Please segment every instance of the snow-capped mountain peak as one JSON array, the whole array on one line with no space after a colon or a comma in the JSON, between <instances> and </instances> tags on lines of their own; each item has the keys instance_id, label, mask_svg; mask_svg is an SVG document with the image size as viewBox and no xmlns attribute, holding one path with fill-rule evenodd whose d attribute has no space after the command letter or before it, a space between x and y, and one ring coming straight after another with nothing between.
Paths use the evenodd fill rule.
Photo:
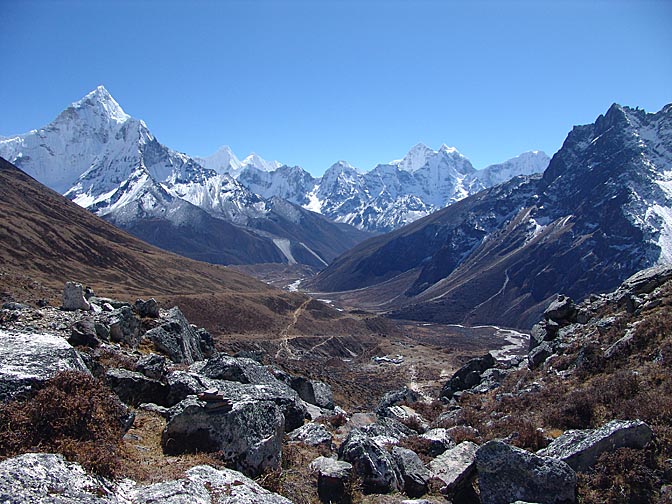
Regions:
<instances>
[{"instance_id":1,"label":"snow-capped mountain peak","mask_svg":"<svg viewBox=\"0 0 672 504\"><path fill-rule=\"evenodd\" d=\"M195 158L201 165L208 169L214 170L218 173L234 173L241 169L242 164L229 146L222 146L213 154L204 158Z\"/></svg>"},{"instance_id":2,"label":"snow-capped mountain peak","mask_svg":"<svg viewBox=\"0 0 672 504\"><path fill-rule=\"evenodd\" d=\"M126 113L111 95L104 86L100 85L81 99L71 104L72 108L78 111L83 111L89 109L93 110L97 114L101 116L106 117L115 122L122 123L132 117Z\"/></svg>"},{"instance_id":3,"label":"snow-capped mountain peak","mask_svg":"<svg viewBox=\"0 0 672 504\"><path fill-rule=\"evenodd\" d=\"M412 172L416 171L424 166L427 162L429 158L437 154L438 153L423 143L419 143L414 145L402 159L391 161L389 164L398 166L401 169L405 171Z\"/></svg>"},{"instance_id":4,"label":"snow-capped mountain peak","mask_svg":"<svg viewBox=\"0 0 672 504\"><path fill-rule=\"evenodd\" d=\"M260 170L269 172L274 170L282 166L282 163L275 161L267 161L259 156L259 155L253 152L245 158L241 163L241 167L252 167L256 168Z\"/></svg>"}]
</instances>

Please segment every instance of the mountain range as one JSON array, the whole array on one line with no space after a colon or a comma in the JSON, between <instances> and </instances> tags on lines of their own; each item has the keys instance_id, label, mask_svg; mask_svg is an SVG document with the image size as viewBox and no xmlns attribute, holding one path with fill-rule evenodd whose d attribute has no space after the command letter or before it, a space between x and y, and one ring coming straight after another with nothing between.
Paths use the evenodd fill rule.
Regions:
<instances>
[{"instance_id":1,"label":"mountain range","mask_svg":"<svg viewBox=\"0 0 672 504\"><path fill-rule=\"evenodd\" d=\"M228 174L205 168L191 157L168 148L157 141L144 122L127 115L102 85L67 108L50 124L41 129L0 141L0 155L41 182L109 221L150 243L195 259L225 264L283 262L291 264L296 262L321 267L368 235L350 226L334 223L324 217L276 198L264 199L253 193Z\"/></svg>"},{"instance_id":2,"label":"mountain range","mask_svg":"<svg viewBox=\"0 0 672 504\"><path fill-rule=\"evenodd\" d=\"M615 104L592 124L574 127L542 175L521 176L462 200L394 232L367 240L341 256L307 285L316 291L341 292L341 298L391 313L395 317L427 321L464 324L494 324L528 328L559 291L580 300L591 292L609 291L634 272L654 264L672 262L672 104L655 114Z\"/></svg>"},{"instance_id":3,"label":"mountain range","mask_svg":"<svg viewBox=\"0 0 672 504\"><path fill-rule=\"evenodd\" d=\"M477 191L518 174L540 172L549 160L541 151L527 153L505 163L477 171L456 149L442 146L437 152L419 143L401 160L379 165L368 173L362 173L345 162L336 163L318 179L299 167L292 167L251 154L241 161L227 146L207 158L192 157L166 147L154 137L145 123L127 114L102 85L80 100L70 105L49 125L22 135L0 139L0 155L46 185L107 220L150 243L195 259L224 264L274 263L302 263L318 268L324 268L336 257L375 232L387 231L404 225Z\"/></svg>"}]
</instances>

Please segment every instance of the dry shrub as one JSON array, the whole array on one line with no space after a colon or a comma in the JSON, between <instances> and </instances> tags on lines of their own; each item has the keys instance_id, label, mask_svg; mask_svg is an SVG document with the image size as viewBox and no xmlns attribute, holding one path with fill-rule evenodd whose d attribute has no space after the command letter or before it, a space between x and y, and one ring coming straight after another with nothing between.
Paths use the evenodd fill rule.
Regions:
<instances>
[{"instance_id":1,"label":"dry shrub","mask_svg":"<svg viewBox=\"0 0 672 504\"><path fill-rule=\"evenodd\" d=\"M457 445L465 441L469 441L473 442L477 444L482 444L483 440L478 430L472 427L468 426L461 425L450 428L450 437Z\"/></svg>"},{"instance_id":2,"label":"dry shrub","mask_svg":"<svg viewBox=\"0 0 672 504\"><path fill-rule=\"evenodd\" d=\"M655 502L656 493L662 485L655 459L650 451L622 448L613 452L604 453L598 460L590 472L578 474L579 493L583 496L582 502L585 504L612 503L645 504Z\"/></svg>"},{"instance_id":3,"label":"dry shrub","mask_svg":"<svg viewBox=\"0 0 672 504\"><path fill-rule=\"evenodd\" d=\"M425 463L427 463L437 455L434 453L431 441L420 436L412 435L404 438L399 441L398 446L414 451L421 459Z\"/></svg>"},{"instance_id":4,"label":"dry shrub","mask_svg":"<svg viewBox=\"0 0 672 504\"><path fill-rule=\"evenodd\" d=\"M546 404L546 409L542 412L545 422L548 426L564 429L585 429L591 427L595 416L595 397L585 390L580 389L574 390L563 396L557 397L557 402Z\"/></svg>"},{"instance_id":5,"label":"dry shrub","mask_svg":"<svg viewBox=\"0 0 672 504\"><path fill-rule=\"evenodd\" d=\"M62 453L68 460L79 462L88 469L105 476L113 476L119 466L119 454L123 432L123 421L126 411L116 397L96 379L86 374L73 371L59 373L47 382L29 399L22 401L13 401L0 406L0 457L9 457L33 451Z\"/></svg>"},{"instance_id":6,"label":"dry shrub","mask_svg":"<svg viewBox=\"0 0 672 504\"><path fill-rule=\"evenodd\" d=\"M511 444L532 451L536 451L546 447L550 443L544 434L543 430L539 429L529 420L525 418L515 417L508 417L500 429L504 427L511 437Z\"/></svg>"},{"instance_id":7,"label":"dry shrub","mask_svg":"<svg viewBox=\"0 0 672 504\"><path fill-rule=\"evenodd\" d=\"M439 400L435 400L431 401L419 401L410 403L404 402L401 404L408 406L414 410L424 418L430 422L435 421L443 411L445 407L443 403Z\"/></svg>"},{"instance_id":8,"label":"dry shrub","mask_svg":"<svg viewBox=\"0 0 672 504\"><path fill-rule=\"evenodd\" d=\"M342 426L346 424L348 420L346 415L343 413L338 413L328 416L322 416L317 419L315 423L320 423L324 425L329 425L333 427L333 428L337 428Z\"/></svg>"},{"instance_id":9,"label":"dry shrub","mask_svg":"<svg viewBox=\"0 0 672 504\"><path fill-rule=\"evenodd\" d=\"M401 423L410 429L417 433L421 433L425 431L425 427L422 422L420 417L416 415L404 417L399 419Z\"/></svg>"}]
</instances>

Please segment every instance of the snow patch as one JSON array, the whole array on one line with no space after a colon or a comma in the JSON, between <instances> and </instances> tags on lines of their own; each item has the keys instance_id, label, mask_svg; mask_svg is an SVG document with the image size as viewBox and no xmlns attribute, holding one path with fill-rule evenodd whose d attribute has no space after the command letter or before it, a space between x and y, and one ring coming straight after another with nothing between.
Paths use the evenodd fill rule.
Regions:
<instances>
[{"instance_id":1,"label":"snow patch","mask_svg":"<svg viewBox=\"0 0 672 504\"><path fill-rule=\"evenodd\" d=\"M276 246L285 257L290 265L297 264L297 262L293 256L291 250L291 245L290 240L286 239L274 238L273 241Z\"/></svg>"}]
</instances>

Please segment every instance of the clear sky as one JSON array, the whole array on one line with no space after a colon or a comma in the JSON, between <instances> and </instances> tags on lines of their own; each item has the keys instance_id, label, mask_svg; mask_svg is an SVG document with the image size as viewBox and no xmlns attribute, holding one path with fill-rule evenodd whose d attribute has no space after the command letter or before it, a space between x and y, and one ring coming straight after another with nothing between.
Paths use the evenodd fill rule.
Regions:
<instances>
[{"instance_id":1,"label":"clear sky","mask_svg":"<svg viewBox=\"0 0 672 504\"><path fill-rule=\"evenodd\" d=\"M203 157L228 144L241 159L253 150L265 158L301 166L317 176L340 158L366 171L378 163L401 157L418 141L437 149L443 143L456 147L479 168L537 148L553 155L573 125L592 122L614 102L656 111L672 100L672 0L594 1L411 1L298 1L72 1L0 0L0 135L7 136L44 126L68 105L102 83L129 114L144 120L159 141L178 151Z\"/></svg>"}]
</instances>

